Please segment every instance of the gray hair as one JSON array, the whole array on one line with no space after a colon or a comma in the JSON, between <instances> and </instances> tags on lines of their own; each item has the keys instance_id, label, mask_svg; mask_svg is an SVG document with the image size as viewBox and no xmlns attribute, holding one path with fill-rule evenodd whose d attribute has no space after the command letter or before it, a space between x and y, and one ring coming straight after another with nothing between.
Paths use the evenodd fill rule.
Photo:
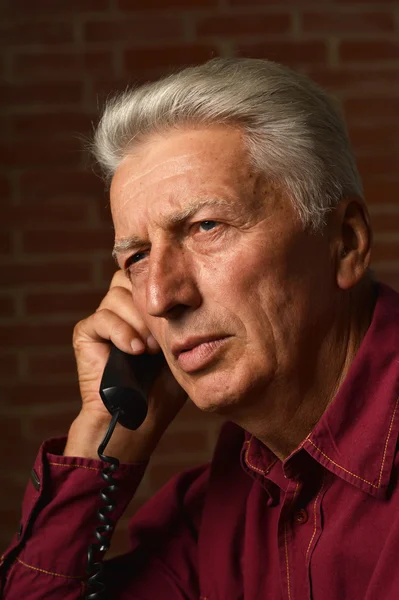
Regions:
<instances>
[{"instance_id":1,"label":"gray hair","mask_svg":"<svg viewBox=\"0 0 399 600\"><path fill-rule=\"evenodd\" d=\"M111 178L122 161L140 140L149 135L176 127L218 124L235 125L242 129L252 165L269 179L284 186L304 225L318 230L325 222L325 215L346 196L353 195L363 197L362 185L350 144L344 120L336 104L325 91L306 77L276 63L266 60L243 58L216 58L204 64L187 68L161 79L124 92L109 100L94 136L93 151L107 178Z\"/></svg>"}]
</instances>

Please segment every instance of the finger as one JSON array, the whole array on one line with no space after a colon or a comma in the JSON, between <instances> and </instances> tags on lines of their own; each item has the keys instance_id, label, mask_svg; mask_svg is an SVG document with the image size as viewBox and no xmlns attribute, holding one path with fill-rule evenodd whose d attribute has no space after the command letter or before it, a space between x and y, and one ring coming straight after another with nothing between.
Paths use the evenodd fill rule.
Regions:
<instances>
[{"instance_id":1,"label":"finger","mask_svg":"<svg viewBox=\"0 0 399 600\"><path fill-rule=\"evenodd\" d=\"M120 270L116 271L113 276L111 281L110 288L111 289L114 287L122 287L126 289L131 293L132 289L131 284L129 279L126 275L124 271L120 269Z\"/></svg>"},{"instance_id":2,"label":"finger","mask_svg":"<svg viewBox=\"0 0 399 600\"><path fill-rule=\"evenodd\" d=\"M103 342L106 340L111 342L121 350L130 354L141 354L145 349L145 344L138 331L123 319L119 315L108 309L104 308L95 312L95 313L77 325L74 337L74 345L78 347L80 343L91 342Z\"/></svg>"},{"instance_id":3,"label":"finger","mask_svg":"<svg viewBox=\"0 0 399 600\"><path fill-rule=\"evenodd\" d=\"M96 312L100 310L107 309L115 313L130 325L134 329L139 333L141 338L147 346L149 352L154 351L159 353L160 347L155 339L136 308L130 291L123 287L117 286L113 286L109 291L100 304Z\"/></svg>"}]
</instances>

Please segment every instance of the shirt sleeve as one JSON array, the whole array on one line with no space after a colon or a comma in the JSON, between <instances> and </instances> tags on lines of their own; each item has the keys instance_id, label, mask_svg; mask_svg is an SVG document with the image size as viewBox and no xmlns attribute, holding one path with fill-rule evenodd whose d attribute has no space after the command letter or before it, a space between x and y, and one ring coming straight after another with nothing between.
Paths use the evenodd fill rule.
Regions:
<instances>
[{"instance_id":1,"label":"shirt sleeve","mask_svg":"<svg viewBox=\"0 0 399 600\"><path fill-rule=\"evenodd\" d=\"M0 560L0 580L3 600L60 600L75 600L85 597L86 589L85 583L88 546L96 541L94 533L100 522L96 511L103 505L99 492L106 486L101 476L103 465L102 461L62 456L66 438L56 438L43 443L34 464L23 502L20 530ZM165 486L132 521L130 528L131 550L128 554L104 562L104 578L114 600L152 600L159 597L165 600L184 600L198 598L196 567L196 533L194 524L196 517L189 512L198 508L197 493L202 486L198 484L203 468L182 474ZM116 508L107 515L114 525L120 518L133 496L144 474L147 463L121 464L113 475L118 489L112 495Z\"/></svg>"}]
</instances>

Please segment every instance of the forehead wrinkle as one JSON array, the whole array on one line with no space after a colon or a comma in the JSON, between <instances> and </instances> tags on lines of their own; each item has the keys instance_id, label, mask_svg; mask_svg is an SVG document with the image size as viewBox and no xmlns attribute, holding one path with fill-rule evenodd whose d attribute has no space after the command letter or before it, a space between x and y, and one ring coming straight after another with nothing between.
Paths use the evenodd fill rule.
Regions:
<instances>
[{"instance_id":1,"label":"forehead wrinkle","mask_svg":"<svg viewBox=\"0 0 399 600\"><path fill-rule=\"evenodd\" d=\"M118 211L123 210L127 204L131 202L132 199L130 191L131 186L150 174L155 170L159 169L158 173L160 176L157 181L157 185L168 179L184 174L193 169L194 168L190 165L181 166L172 170L169 168L163 177L160 170L169 163L177 162L181 158L186 158L194 155L192 154L186 154L176 158L172 158L162 162L161 165L155 165L149 169L137 175L130 175L127 179L120 187L120 193L123 199L122 204L118 207ZM140 183L138 183L139 187Z\"/></svg>"},{"instance_id":2,"label":"forehead wrinkle","mask_svg":"<svg viewBox=\"0 0 399 600\"><path fill-rule=\"evenodd\" d=\"M121 191L124 191L126 187L135 182L151 174L153 171L162 169L162 167L170 165L170 163L179 163L182 159L186 159L198 154L198 152L191 152L163 160L159 163L153 165L145 170L140 172L136 174L131 174L123 184L121 187ZM171 174L184 173L193 168L192 166L187 164L183 166L182 165ZM130 154L125 157L120 166L128 159L135 156Z\"/></svg>"}]
</instances>

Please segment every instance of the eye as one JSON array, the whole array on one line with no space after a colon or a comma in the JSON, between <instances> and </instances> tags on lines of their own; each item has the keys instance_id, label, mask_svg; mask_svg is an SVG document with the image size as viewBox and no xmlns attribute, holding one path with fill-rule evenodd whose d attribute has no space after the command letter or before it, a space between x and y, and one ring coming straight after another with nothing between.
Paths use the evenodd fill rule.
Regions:
<instances>
[{"instance_id":1,"label":"eye","mask_svg":"<svg viewBox=\"0 0 399 600\"><path fill-rule=\"evenodd\" d=\"M203 228L206 231L210 231L215 228L218 224L218 222L211 220L205 220L207 221L203 221L198 224L199 228Z\"/></svg>"},{"instance_id":2,"label":"eye","mask_svg":"<svg viewBox=\"0 0 399 600\"><path fill-rule=\"evenodd\" d=\"M139 252L132 255L132 256L128 258L126 262L125 267L127 269L133 264L135 264L142 260L145 257L146 253L144 252Z\"/></svg>"}]
</instances>

